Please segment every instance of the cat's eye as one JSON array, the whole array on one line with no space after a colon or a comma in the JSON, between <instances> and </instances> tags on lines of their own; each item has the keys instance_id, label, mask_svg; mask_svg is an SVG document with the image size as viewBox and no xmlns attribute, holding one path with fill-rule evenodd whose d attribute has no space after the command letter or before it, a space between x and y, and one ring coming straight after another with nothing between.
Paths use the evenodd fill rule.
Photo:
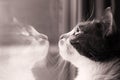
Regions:
<instances>
[{"instance_id":1,"label":"cat's eye","mask_svg":"<svg viewBox=\"0 0 120 80\"><path fill-rule=\"evenodd\" d=\"M77 27L74 33L73 34L73 35L77 35L81 33L81 31L79 27Z\"/></svg>"},{"instance_id":2,"label":"cat's eye","mask_svg":"<svg viewBox=\"0 0 120 80\"><path fill-rule=\"evenodd\" d=\"M77 27L76 32L79 32L81 30L78 28Z\"/></svg>"},{"instance_id":3,"label":"cat's eye","mask_svg":"<svg viewBox=\"0 0 120 80\"><path fill-rule=\"evenodd\" d=\"M78 26L76 30L77 33L81 33L81 30Z\"/></svg>"}]
</instances>

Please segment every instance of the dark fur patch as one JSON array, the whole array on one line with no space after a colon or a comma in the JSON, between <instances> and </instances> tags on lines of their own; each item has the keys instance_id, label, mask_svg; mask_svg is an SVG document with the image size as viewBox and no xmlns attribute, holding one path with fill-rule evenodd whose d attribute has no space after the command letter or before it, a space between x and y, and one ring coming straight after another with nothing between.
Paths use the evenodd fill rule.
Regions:
<instances>
[{"instance_id":1,"label":"dark fur patch","mask_svg":"<svg viewBox=\"0 0 120 80\"><path fill-rule=\"evenodd\" d=\"M83 27L79 26L79 27L82 31L83 33L76 36L76 38L70 41L72 45L76 48L78 52L87 57L93 60L98 61L105 61L113 59L117 57L120 57L120 35L117 31L117 30L113 32L113 33L109 35L105 35L109 27L107 23L99 22L94 22L92 23L88 23L81 26ZM115 27L114 24L113 27Z\"/></svg>"}]
</instances>

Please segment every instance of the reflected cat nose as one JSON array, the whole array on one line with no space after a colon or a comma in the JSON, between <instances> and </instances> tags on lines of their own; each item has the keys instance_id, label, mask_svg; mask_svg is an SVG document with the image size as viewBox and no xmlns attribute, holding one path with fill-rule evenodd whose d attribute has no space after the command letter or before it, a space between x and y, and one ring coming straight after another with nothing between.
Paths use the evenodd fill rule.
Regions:
<instances>
[{"instance_id":1,"label":"reflected cat nose","mask_svg":"<svg viewBox=\"0 0 120 80\"><path fill-rule=\"evenodd\" d=\"M48 40L48 37L46 35L42 34L40 34L39 37L43 39Z\"/></svg>"},{"instance_id":2,"label":"reflected cat nose","mask_svg":"<svg viewBox=\"0 0 120 80\"><path fill-rule=\"evenodd\" d=\"M70 37L66 34L62 34L59 39L67 38Z\"/></svg>"}]
</instances>

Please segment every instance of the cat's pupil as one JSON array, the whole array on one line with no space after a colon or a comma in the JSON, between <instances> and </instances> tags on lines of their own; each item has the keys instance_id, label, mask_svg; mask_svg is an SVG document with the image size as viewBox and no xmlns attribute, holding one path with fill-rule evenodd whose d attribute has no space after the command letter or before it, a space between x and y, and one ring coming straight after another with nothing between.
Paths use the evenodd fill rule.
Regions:
<instances>
[{"instance_id":1,"label":"cat's pupil","mask_svg":"<svg viewBox=\"0 0 120 80\"><path fill-rule=\"evenodd\" d=\"M78 27L76 31L77 32L79 32L80 31Z\"/></svg>"}]
</instances>

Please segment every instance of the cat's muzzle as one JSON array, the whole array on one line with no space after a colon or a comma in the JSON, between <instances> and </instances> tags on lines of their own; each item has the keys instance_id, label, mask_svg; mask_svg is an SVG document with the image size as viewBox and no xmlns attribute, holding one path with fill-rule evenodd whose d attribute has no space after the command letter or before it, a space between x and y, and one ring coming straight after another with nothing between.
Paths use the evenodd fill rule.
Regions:
<instances>
[{"instance_id":1,"label":"cat's muzzle","mask_svg":"<svg viewBox=\"0 0 120 80\"><path fill-rule=\"evenodd\" d=\"M40 34L39 37L45 40L48 40L48 37L46 35L42 34Z\"/></svg>"},{"instance_id":2,"label":"cat's muzzle","mask_svg":"<svg viewBox=\"0 0 120 80\"><path fill-rule=\"evenodd\" d=\"M66 34L62 34L59 39L59 40L64 39L66 39L70 36Z\"/></svg>"}]
</instances>

